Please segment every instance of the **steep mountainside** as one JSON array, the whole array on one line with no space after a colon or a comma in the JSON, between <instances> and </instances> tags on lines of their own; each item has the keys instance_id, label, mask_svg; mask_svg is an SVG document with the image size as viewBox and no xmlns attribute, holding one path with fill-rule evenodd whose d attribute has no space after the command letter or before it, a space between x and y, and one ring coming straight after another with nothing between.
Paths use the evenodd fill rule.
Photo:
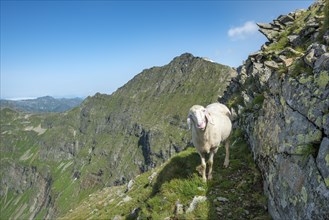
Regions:
<instances>
[{"instance_id":1,"label":"steep mountainside","mask_svg":"<svg viewBox=\"0 0 329 220\"><path fill-rule=\"evenodd\" d=\"M264 181L264 190L269 199L268 207L270 213L274 219L328 219L329 215L329 62L328 46L329 42L329 2L325 8L323 1L317 1L307 10L301 10L285 15L280 16L270 24L258 24L261 30L269 40L260 50L250 55L243 66L238 69L238 76L220 101L227 102L229 106L234 108L239 116L236 126L244 130L255 159L262 173Z\"/></svg>"},{"instance_id":2,"label":"steep mountainside","mask_svg":"<svg viewBox=\"0 0 329 220\"><path fill-rule=\"evenodd\" d=\"M56 99L50 96L46 96L44 97L40 97L35 99L19 100L16 101L12 100L0 100L0 108L11 108L20 111L35 113L42 112L63 112L71 109L75 107L76 107L82 103L83 99L79 98L65 99L67 98Z\"/></svg>"},{"instance_id":3,"label":"steep mountainside","mask_svg":"<svg viewBox=\"0 0 329 220\"><path fill-rule=\"evenodd\" d=\"M11 110L6 108L1 110L1 142L0 146L1 160L1 166L0 175L1 179L0 192L1 218L42 218L51 219L66 213L92 192L103 187L125 183L133 177L138 174L163 163L169 158L186 147L191 139L185 125L187 111L191 105L198 103L203 105L216 101L218 95L222 95L231 78L237 73L229 67L210 62L200 58L194 57L190 54L182 54L167 65L145 70L111 95L97 94L93 97L89 97L78 107L64 113L34 114L28 114Z\"/></svg>"}]
</instances>

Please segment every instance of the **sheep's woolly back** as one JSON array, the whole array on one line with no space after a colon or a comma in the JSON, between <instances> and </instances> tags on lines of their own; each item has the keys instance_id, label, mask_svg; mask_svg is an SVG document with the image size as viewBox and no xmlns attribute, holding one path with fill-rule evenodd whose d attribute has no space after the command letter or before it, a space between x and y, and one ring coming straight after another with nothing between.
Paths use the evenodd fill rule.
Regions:
<instances>
[{"instance_id":1,"label":"sheep's woolly back","mask_svg":"<svg viewBox=\"0 0 329 220\"><path fill-rule=\"evenodd\" d=\"M216 139L221 142L222 141L226 140L230 134L231 133L232 125L230 117L231 117L231 113L229 109L224 105L220 103L215 103L208 105L206 108L212 118L214 122L214 125L210 124L208 125L206 131L207 129L211 130L209 132L213 138L213 140L217 143Z\"/></svg>"},{"instance_id":2,"label":"sheep's woolly back","mask_svg":"<svg viewBox=\"0 0 329 220\"><path fill-rule=\"evenodd\" d=\"M215 103L208 105L206 108L208 111L209 112L213 114L215 113L215 114L219 112L225 115L230 118L231 118L231 112L228 108L228 107L223 104L219 103Z\"/></svg>"}]
</instances>

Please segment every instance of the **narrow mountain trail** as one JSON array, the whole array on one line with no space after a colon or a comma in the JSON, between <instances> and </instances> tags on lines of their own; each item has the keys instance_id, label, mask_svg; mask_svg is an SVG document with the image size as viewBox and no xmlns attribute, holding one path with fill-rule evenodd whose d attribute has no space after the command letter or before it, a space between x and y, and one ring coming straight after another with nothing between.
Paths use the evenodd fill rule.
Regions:
<instances>
[{"instance_id":1,"label":"narrow mountain trail","mask_svg":"<svg viewBox=\"0 0 329 220\"><path fill-rule=\"evenodd\" d=\"M214 160L214 173L213 180L203 183L201 177L197 174L196 167L200 164L200 159L198 154L194 148L190 147L172 158L168 162L157 168L138 176L126 185L105 188L93 194L89 195L88 199L60 219L160 219L271 219L266 210L267 200L262 191L262 178L252 158L251 154L240 130L236 129L231 138L232 140L230 164L228 168L223 168L225 151L222 146L217 153Z\"/></svg>"}]
</instances>

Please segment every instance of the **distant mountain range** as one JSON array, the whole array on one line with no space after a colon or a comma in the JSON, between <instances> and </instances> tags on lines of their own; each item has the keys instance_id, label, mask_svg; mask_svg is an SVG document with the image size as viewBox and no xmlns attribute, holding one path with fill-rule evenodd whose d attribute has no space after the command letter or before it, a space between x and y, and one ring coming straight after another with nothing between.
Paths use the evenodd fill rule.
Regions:
<instances>
[{"instance_id":1,"label":"distant mountain range","mask_svg":"<svg viewBox=\"0 0 329 220\"><path fill-rule=\"evenodd\" d=\"M17 100L7 100L1 99L0 102L0 107L3 108L11 108L15 110L27 112L33 112L37 113L44 112L63 112L71 109L81 104L83 100L82 98L65 98L57 99L50 96L43 96L45 97L40 97L35 99Z\"/></svg>"}]
</instances>

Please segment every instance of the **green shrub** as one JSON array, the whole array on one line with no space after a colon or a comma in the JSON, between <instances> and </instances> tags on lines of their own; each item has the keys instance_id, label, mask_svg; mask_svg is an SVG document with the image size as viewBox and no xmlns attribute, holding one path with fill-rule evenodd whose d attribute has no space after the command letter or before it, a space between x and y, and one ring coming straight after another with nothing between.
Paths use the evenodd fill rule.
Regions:
<instances>
[{"instance_id":1,"label":"green shrub","mask_svg":"<svg viewBox=\"0 0 329 220\"><path fill-rule=\"evenodd\" d=\"M253 100L253 103L254 105L259 104L257 105L262 105L265 98L263 94L261 94L257 95Z\"/></svg>"},{"instance_id":2,"label":"green shrub","mask_svg":"<svg viewBox=\"0 0 329 220\"><path fill-rule=\"evenodd\" d=\"M292 77L296 77L301 74L304 73L306 73L311 74L313 70L312 69L311 67L306 64L303 60L299 59L297 59L292 65L290 69L289 68L289 72Z\"/></svg>"},{"instance_id":3,"label":"green shrub","mask_svg":"<svg viewBox=\"0 0 329 220\"><path fill-rule=\"evenodd\" d=\"M329 0L323 0L325 1L324 12L324 21L322 27L320 28L320 32L319 37L322 39L323 36L326 31L329 30Z\"/></svg>"}]
</instances>

